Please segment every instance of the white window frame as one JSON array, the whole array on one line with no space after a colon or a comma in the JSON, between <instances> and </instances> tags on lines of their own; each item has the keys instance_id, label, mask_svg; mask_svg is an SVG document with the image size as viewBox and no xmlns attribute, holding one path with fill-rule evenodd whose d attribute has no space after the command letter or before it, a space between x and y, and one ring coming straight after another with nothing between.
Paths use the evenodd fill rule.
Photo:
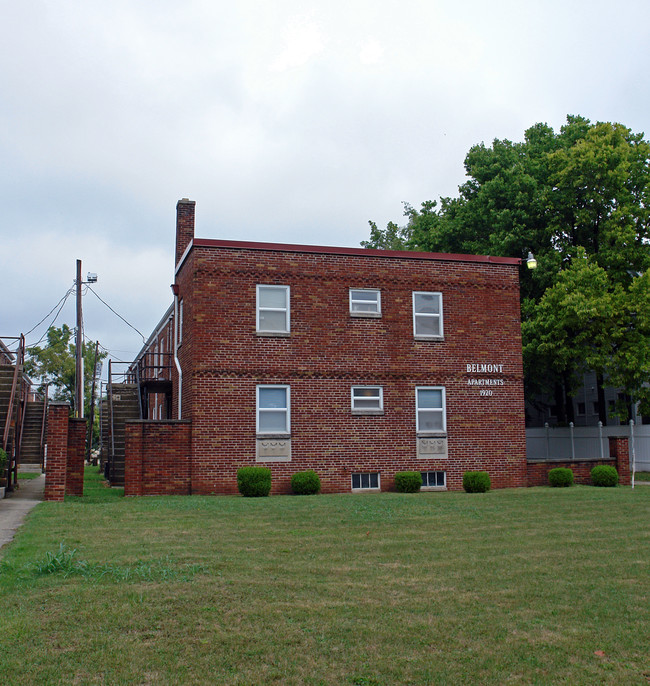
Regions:
<instances>
[{"instance_id":1,"label":"white window frame","mask_svg":"<svg viewBox=\"0 0 650 686\"><path fill-rule=\"evenodd\" d=\"M351 490L355 492L362 491L381 491L381 475L379 471L375 472L355 472L351 474ZM372 475L377 475L377 486L365 486L361 485L358 487L354 487L354 477L357 476L362 477L366 476L370 477ZM362 478L359 479L362 481Z\"/></svg>"},{"instance_id":2,"label":"white window frame","mask_svg":"<svg viewBox=\"0 0 650 686\"><path fill-rule=\"evenodd\" d=\"M444 338L443 319L443 298L441 292L419 291L412 291L413 330L414 338L428 340L440 340ZM439 313L420 313L416 312L416 295L429 295L438 296L439 304ZM427 334L417 333L417 322L418 318L437 318L439 322L439 334Z\"/></svg>"},{"instance_id":3,"label":"white window frame","mask_svg":"<svg viewBox=\"0 0 650 686\"><path fill-rule=\"evenodd\" d=\"M291 404L290 395L290 386L283 384L263 384L256 386L256 433L259 435L280 435L285 436L290 434L290 408ZM285 397L286 403L284 408L260 408L260 389L284 389L286 393ZM273 412L277 413L284 412L286 417L285 422L285 429L278 431L260 430L260 417L262 412Z\"/></svg>"},{"instance_id":4,"label":"white window frame","mask_svg":"<svg viewBox=\"0 0 650 686\"><path fill-rule=\"evenodd\" d=\"M381 309L381 292L379 289L359 288L349 288L349 310L350 316L357 317L365 317L376 318L382 316ZM374 302L371 300L361 300L353 297L353 293L359 293L357 292L372 293L376 294L376 309L373 311L355 309L355 305L358 303L368 304Z\"/></svg>"},{"instance_id":5,"label":"white window frame","mask_svg":"<svg viewBox=\"0 0 650 686\"><path fill-rule=\"evenodd\" d=\"M424 482L424 476L423 481L422 490L446 490L447 486L447 475L445 470L422 470L420 474L443 473L443 485L426 485Z\"/></svg>"},{"instance_id":6,"label":"white window frame","mask_svg":"<svg viewBox=\"0 0 650 686\"><path fill-rule=\"evenodd\" d=\"M437 435L446 434L446 396L445 387L439 386L417 386L415 390L416 433L420 434L431 435ZM442 408L419 408L419 392L424 390L433 390L442 392ZM420 427L420 412L438 412L442 414L442 428L434 430L422 429Z\"/></svg>"},{"instance_id":7,"label":"white window frame","mask_svg":"<svg viewBox=\"0 0 650 686\"><path fill-rule=\"evenodd\" d=\"M383 393L383 386L373 385L356 385L351 387L351 410L352 414L362 415L377 414L384 414ZM355 407L355 401L358 400L378 399L378 406L373 408ZM379 391L377 395L369 396L365 396L358 394L355 395L355 391L372 390L370 389Z\"/></svg>"},{"instance_id":8,"label":"white window frame","mask_svg":"<svg viewBox=\"0 0 650 686\"><path fill-rule=\"evenodd\" d=\"M276 284L256 284L256 332L261 334L280 335L285 335L290 333L290 287L286 285ZM282 308L260 307L260 290L265 288L276 289L284 289L286 294L286 307ZM263 312L281 312L285 313L285 329L262 329L260 326L260 314Z\"/></svg>"}]
</instances>

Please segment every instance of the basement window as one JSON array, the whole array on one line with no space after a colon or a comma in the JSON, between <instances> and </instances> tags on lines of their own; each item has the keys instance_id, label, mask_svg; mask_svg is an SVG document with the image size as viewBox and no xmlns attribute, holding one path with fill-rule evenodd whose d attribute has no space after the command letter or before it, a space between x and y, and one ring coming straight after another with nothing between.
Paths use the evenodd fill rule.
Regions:
<instances>
[{"instance_id":1,"label":"basement window","mask_svg":"<svg viewBox=\"0 0 650 686\"><path fill-rule=\"evenodd\" d=\"M352 473L352 491L369 490L380 490L380 482L379 473L375 472L371 473Z\"/></svg>"},{"instance_id":2,"label":"basement window","mask_svg":"<svg viewBox=\"0 0 650 686\"><path fill-rule=\"evenodd\" d=\"M446 471L426 471L421 473L422 479L422 489L437 489L441 490L446 488Z\"/></svg>"}]
</instances>

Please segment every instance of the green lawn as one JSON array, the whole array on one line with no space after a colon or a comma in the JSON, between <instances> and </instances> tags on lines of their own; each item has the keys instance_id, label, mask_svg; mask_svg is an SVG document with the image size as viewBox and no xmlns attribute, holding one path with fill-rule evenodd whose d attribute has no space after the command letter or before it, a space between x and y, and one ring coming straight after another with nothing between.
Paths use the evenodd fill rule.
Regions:
<instances>
[{"instance_id":1,"label":"green lawn","mask_svg":"<svg viewBox=\"0 0 650 686\"><path fill-rule=\"evenodd\" d=\"M120 490L106 488L91 467L84 498L68 498L65 503L43 503L34 510L0 562L0 673L3 684L398 684L649 684L650 672L650 487L601 489L591 487L514 489L473 495L461 493L383 494L261 498L211 497L123 498Z\"/></svg>"}]
</instances>

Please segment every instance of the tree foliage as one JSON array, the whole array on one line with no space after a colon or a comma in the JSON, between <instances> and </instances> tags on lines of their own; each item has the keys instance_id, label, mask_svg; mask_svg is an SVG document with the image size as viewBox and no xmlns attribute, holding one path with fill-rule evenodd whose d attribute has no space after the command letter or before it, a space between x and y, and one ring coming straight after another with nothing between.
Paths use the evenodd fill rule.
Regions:
<instances>
[{"instance_id":1,"label":"tree foliage","mask_svg":"<svg viewBox=\"0 0 650 686\"><path fill-rule=\"evenodd\" d=\"M39 391L43 391L47 384L50 389L50 398L70 403L74 412L75 406L76 347L73 330L64 323L61 328L51 327L47 333L47 343L43 346L34 346L27 349L27 360L25 366L26 372L31 378L40 382ZM93 374L95 362L95 345L91 342L85 342L83 346L85 406L85 416L89 415ZM106 353L99 351L97 363L106 357Z\"/></svg>"},{"instance_id":2,"label":"tree foliage","mask_svg":"<svg viewBox=\"0 0 650 686\"><path fill-rule=\"evenodd\" d=\"M530 250L536 255L537 270L521 269L522 323L527 391L552 392L559 384L571 395L580 384L583 371L596 370L599 379L623 388L633 402L641 401L643 413L650 413L650 340L648 268L650 264L650 146L643 136L618 123L590 123L583 117L570 116L558 133L545 124L537 124L526 131L522 143L496 139L491 146L474 145L464 159L468 179L459 189L458 197L423 202L419 209L404 204L405 225L390 223L384 232L371 223L371 239L361 244L368 247L480 254L526 258Z\"/></svg>"}]
</instances>

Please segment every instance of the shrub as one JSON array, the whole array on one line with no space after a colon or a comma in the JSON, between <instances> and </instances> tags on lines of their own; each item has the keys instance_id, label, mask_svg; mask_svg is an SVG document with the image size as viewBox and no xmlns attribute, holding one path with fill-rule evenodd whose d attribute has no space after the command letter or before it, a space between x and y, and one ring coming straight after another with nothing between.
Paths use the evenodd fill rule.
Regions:
<instances>
[{"instance_id":1,"label":"shrub","mask_svg":"<svg viewBox=\"0 0 650 686\"><path fill-rule=\"evenodd\" d=\"M268 496L271 488L271 469L263 467L243 467L238 470L237 475L237 483L239 492L246 497L257 497Z\"/></svg>"},{"instance_id":2,"label":"shrub","mask_svg":"<svg viewBox=\"0 0 650 686\"><path fill-rule=\"evenodd\" d=\"M549 485L553 487L568 487L573 485L574 479L573 471L569 468L558 467L550 470L548 473L548 477Z\"/></svg>"},{"instance_id":3,"label":"shrub","mask_svg":"<svg viewBox=\"0 0 650 686\"><path fill-rule=\"evenodd\" d=\"M491 486L491 481L487 472L481 471L466 471L463 476L463 487L466 492L471 493L483 493L488 491Z\"/></svg>"},{"instance_id":4,"label":"shrub","mask_svg":"<svg viewBox=\"0 0 650 686\"><path fill-rule=\"evenodd\" d=\"M1 447L0 449L0 477L1 479L4 475L5 470L7 465L7 454Z\"/></svg>"},{"instance_id":5,"label":"shrub","mask_svg":"<svg viewBox=\"0 0 650 686\"><path fill-rule=\"evenodd\" d=\"M607 487L615 487L618 483L618 475L617 471L613 466L603 465L598 465L591 470L591 481L594 486Z\"/></svg>"},{"instance_id":6,"label":"shrub","mask_svg":"<svg viewBox=\"0 0 650 686\"><path fill-rule=\"evenodd\" d=\"M316 494L320 491L321 487L320 479L314 470L308 470L295 473L291 478L291 487L294 494L301 495L309 495Z\"/></svg>"},{"instance_id":7,"label":"shrub","mask_svg":"<svg viewBox=\"0 0 650 686\"><path fill-rule=\"evenodd\" d=\"M403 493L410 493L419 492L422 486L422 477L420 472L412 471L403 471L395 473L395 483L397 491Z\"/></svg>"}]
</instances>

